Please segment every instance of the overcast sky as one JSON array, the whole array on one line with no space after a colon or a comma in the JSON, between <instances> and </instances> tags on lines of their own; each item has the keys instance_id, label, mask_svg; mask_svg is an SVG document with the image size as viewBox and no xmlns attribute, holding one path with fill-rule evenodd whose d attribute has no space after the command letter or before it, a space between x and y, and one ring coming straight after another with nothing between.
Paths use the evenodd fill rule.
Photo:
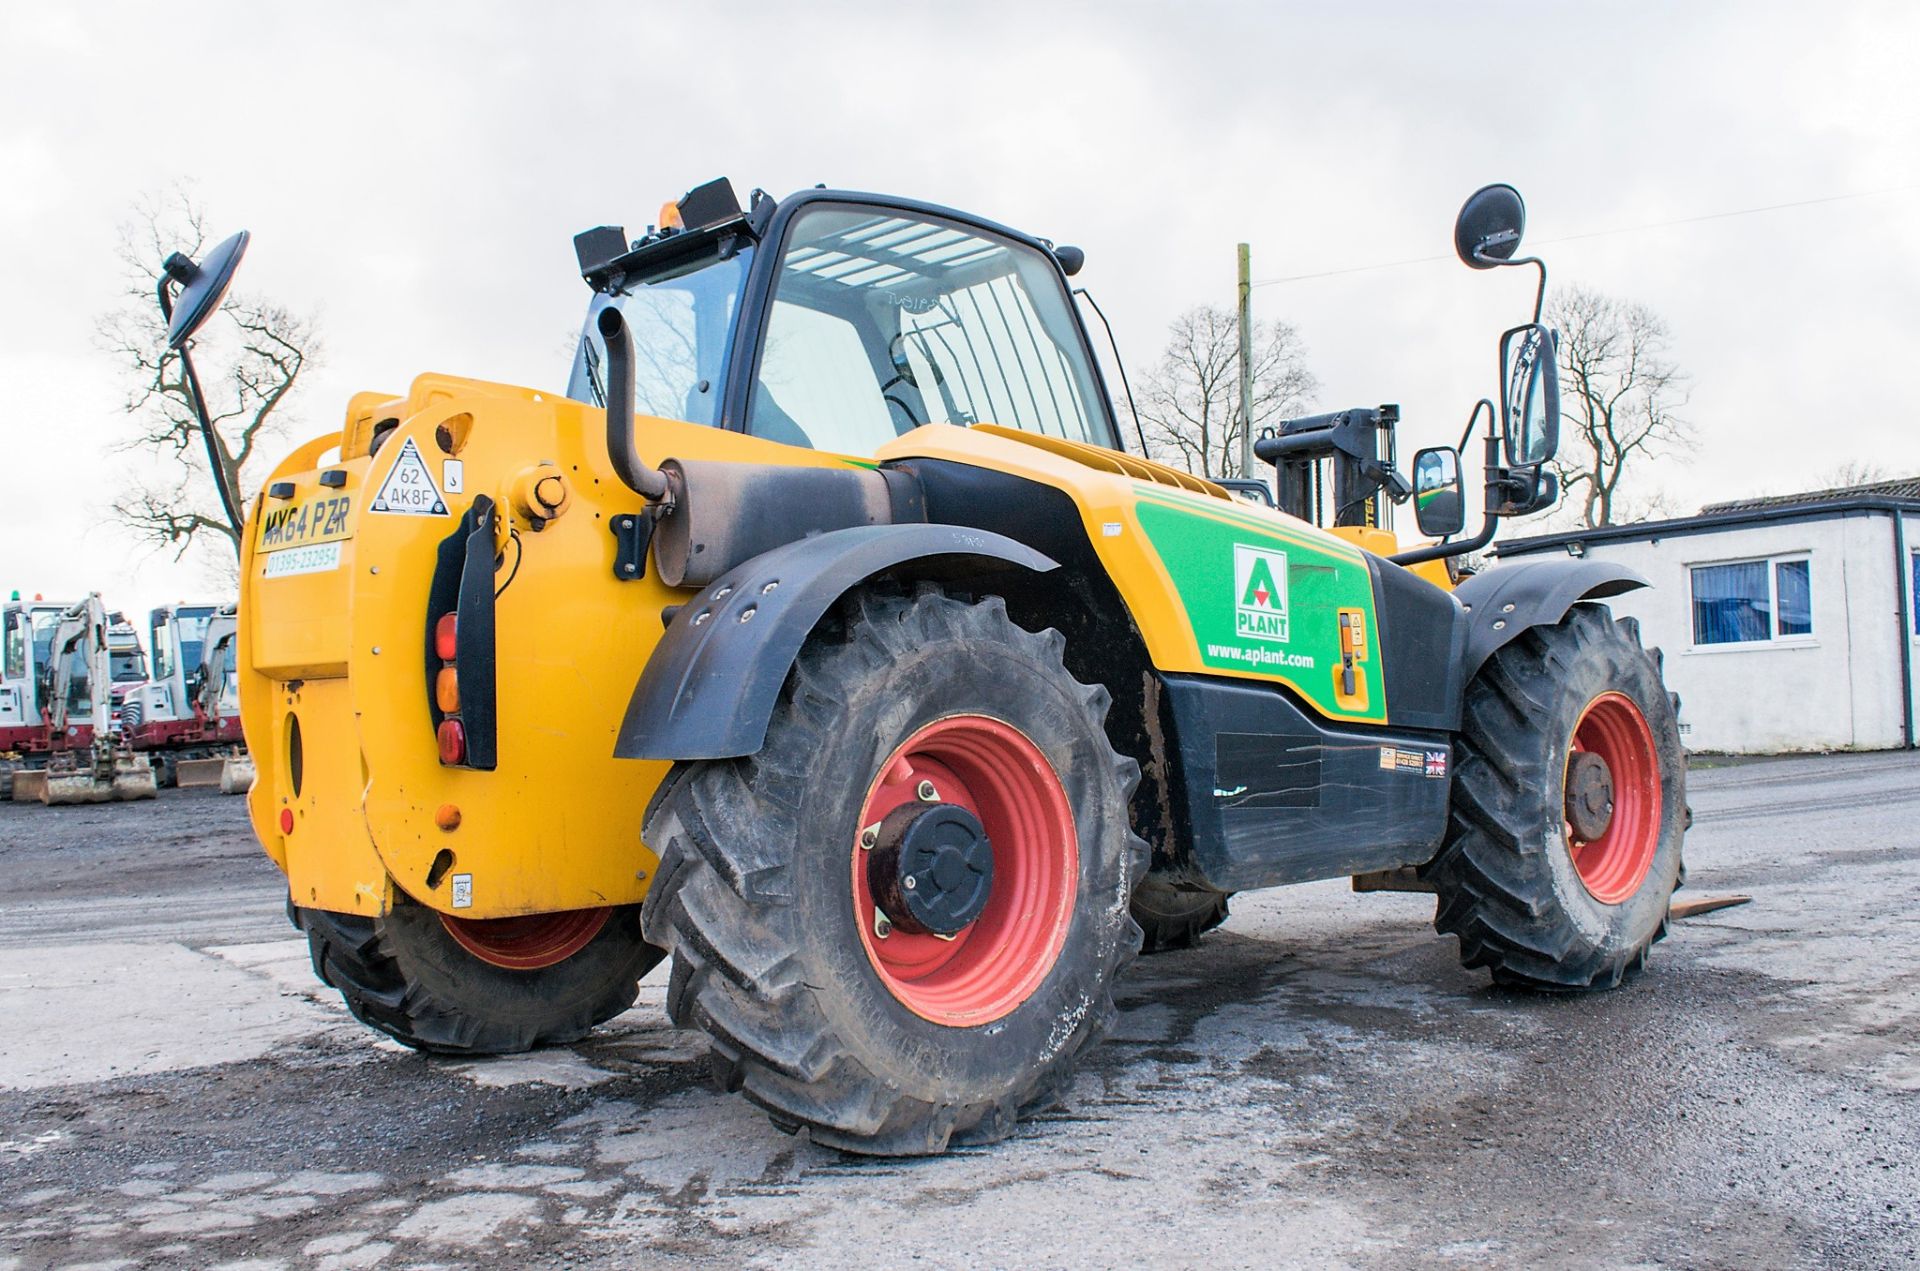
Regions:
<instances>
[{"instance_id":1,"label":"overcast sky","mask_svg":"<svg viewBox=\"0 0 1920 1271\"><path fill-rule=\"evenodd\" d=\"M239 287L319 315L326 355L295 403L296 426L275 452L337 425L348 395L363 388L398 392L428 369L556 388L565 382L565 338L589 297L575 270L570 235L600 222L645 226L662 202L717 174L778 195L818 182L947 202L1088 250L1084 281L1104 304L1135 371L1154 361L1172 316L1198 302L1233 303L1235 242L1252 243L1255 278L1268 279L1446 255L1459 201L1488 180L1517 184L1556 284L1584 283L1652 306L1669 321L1700 445L1649 475L1681 504L1806 487L1850 459L1920 473L1920 439L1906 397L1920 331L1920 78L1912 74L1920 7L1891 4L1100 4L610 4L46 5L0 0L0 234L9 294L0 311L6 497L0 504L0 588L64 597L94 588L128 611L205 591L206 568L147 553L103 514L134 461L109 450L125 430L122 371L93 344L95 318L116 302L115 230L139 195L191 181L218 232L254 231ZM1400 401L1407 448L1454 439L1474 398L1491 392L1497 332L1526 316L1532 272L1472 273L1450 259L1259 287L1255 315L1297 325L1322 385L1318 408ZM1817 199L1821 205L1609 234L1693 217Z\"/></svg>"}]
</instances>

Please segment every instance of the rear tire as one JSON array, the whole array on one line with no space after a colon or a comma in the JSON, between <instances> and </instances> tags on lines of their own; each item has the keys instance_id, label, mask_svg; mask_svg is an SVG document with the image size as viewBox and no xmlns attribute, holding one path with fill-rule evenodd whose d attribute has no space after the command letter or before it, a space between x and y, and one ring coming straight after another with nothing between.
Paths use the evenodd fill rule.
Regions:
<instances>
[{"instance_id":1,"label":"rear tire","mask_svg":"<svg viewBox=\"0 0 1920 1271\"><path fill-rule=\"evenodd\" d=\"M1142 954L1152 954L1194 947L1201 935L1222 925L1229 915L1230 894L1205 888L1181 886L1150 875L1135 890L1131 903L1131 914L1143 930Z\"/></svg>"},{"instance_id":2,"label":"rear tire","mask_svg":"<svg viewBox=\"0 0 1920 1271\"><path fill-rule=\"evenodd\" d=\"M665 954L640 938L636 905L615 909L583 946L555 964L520 971L482 960L456 940L437 911L402 899L387 916L374 919L313 909L292 909L290 916L307 935L315 972L323 982L338 990L355 1018L407 1045L431 1053L471 1055L519 1053L541 1045L571 1042L633 1005L640 980Z\"/></svg>"},{"instance_id":3,"label":"rear tire","mask_svg":"<svg viewBox=\"0 0 1920 1271\"><path fill-rule=\"evenodd\" d=\"M767 1110L777 1126L849 1152L893 1155L927 1154L1007 1136L1020 1115L1051 1102L1069 1079L1074 1062L1109 1026L1114 976L1140 946L1127 903L1149 853L1127 821L1138 765L1114 752L1103 730L1107 691L1075 682L1062 663L1063 637L1019 629L996 597L972 604L928 588L913 598L866 593L851 604L842 640L816 636L801 653L759 753L749 758L684 765L654 799L643 837L661 853L660 874L642 909L646 935L674 951L667 1006L674 1023L707 1033L717 1080ZM912 808L892 799L918 782L929 808L972 805L991 845L992 890L951 942L881 922L863 832Z\"/></svg>"},{"instance_id":4,"label":"rear tire","mask_svg":"<svg viewBox=\"0 0 1920 1271\"><path fill-rule=\"evenodd\" d=\"M1682 841L1686 824L1685 763L1670 697L1632 619L1613 620L1603 606L1582 602L1556 625L1531 629L1493 655L1468 687L1456 761L1448 835L1440 854L1421 871L1437 892L1435 927L1458 937L1463 965L1487 968L1500 984L1558 991L1613 987L1642 968L1651 945L1665 935L1670 898L1682 873ZM1609 819L1584 842L1574 828L1566 792L1576 749L1607 759Z\"/></svg>"}]
</instances>

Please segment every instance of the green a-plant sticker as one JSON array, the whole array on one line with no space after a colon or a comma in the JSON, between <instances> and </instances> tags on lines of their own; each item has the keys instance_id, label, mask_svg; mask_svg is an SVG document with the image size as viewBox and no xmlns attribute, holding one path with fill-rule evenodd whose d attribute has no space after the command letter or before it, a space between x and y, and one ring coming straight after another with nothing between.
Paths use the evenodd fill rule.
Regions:
<instances>
[{"instance_id":1,"label":"green a-plant sticker","mask_svg":"<svg viewBox=\"0 0 1920 1271\"><path fill-rule=\"evenodd\" d=\"M1287 581L1288 577L1287 558L1285 552L1235 543L1234 548L1236 611L1236 633L1240 638L1285 643L1289 638Z\"/></svg>"}]
</instances>

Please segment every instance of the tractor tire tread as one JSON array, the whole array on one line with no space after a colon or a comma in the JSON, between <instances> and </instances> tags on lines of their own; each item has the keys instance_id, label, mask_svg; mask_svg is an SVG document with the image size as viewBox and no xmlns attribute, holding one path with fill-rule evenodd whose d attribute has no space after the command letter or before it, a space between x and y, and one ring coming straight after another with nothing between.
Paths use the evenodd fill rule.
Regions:
<instances>
[{"instance_id":1,"label":"tractor tire tread","mask_svg":"<svg viewBox=\"0 0 1920 1271\"><path fill-rule=\"evenodd\" d=\"M803 788L819 778L814 758L825 748L828 729L865 676L934 640L987 636L1024 647L1059 666L1065 639L1056 632L1031 633L1013 623L998 597L971 604L924 586L909 597L869 588L850 600L842 639L810 641L790 675L785 724L770 731L764 748L748 760L684 764L683 779L666 783L648 809L643 837L661 853L661 870L642 912L647 936L675 951L667 1005L673 1023L707 1033L716 1083L743 1093L785 1131L805 1127L814 1142L864 1154L911 1155L938 1153L952 1143L989 1142L1007 1135L1020 1115L1055 1097L1078 1054L1098 1039L1113 1017L1111 982L1140 949L1138 927L1120 940L1105 977L1106 1000L1091 1004L1041 1072L1004 1098L958 1106L938 1105L895 1092L838 1037L793 951L804 945L804 933L791 930L791 861L773 846L792 840ZM1112 752L1114 781L1129 798L1140 778L1136 762ZM1128 830L1128 881L1146 871L1148 845ZM1101 686L1078 685L1082 705L1102 720L1109 697Z\"/></svg>"},{"instance_id":2,"label":"tractor tire tread","mask_svg":"<svg viewBox=\"0 0 1920 1271\"><path fill-rule=\"evenodd\" d=\"M1202 935L1221 926L1230 915L1229 903L1232 894L1205 889L1180 887L1149 876L1136 888L1131 905L1132 915L1143 931L1142 955L1150 955L1194 947Z\"/></svg>"},{"instance_id":3,"label":"tractor tire tread","mask_svg":"<svg viewBox=\"0 0 1920 1271\"><path fill-rule=\"evenodd\" d=\"M1439 853L1420 873L1436 887L1435 928L1457 937L1463 966L1487 969L1497 984L1554 993L1614 987L1643 969L1649 946L1667 934L1661 919L1644 942L1611 948L1583 936L1555 896L1548 838L1537 830L1537 791L1557 787L1537 740L1546 727L1566 672L1577 661L1600 659L1615 680L1629 672L1628 659L1659 662L1642 648L1638 624L1594 604L1577 604L1558 625L1532 628L1496 653L1469 687L1455 753L1453 798L1447 833Z\"/></svg>"},{"instance_id":4,"label":"tractor tire tread","mask_svg":"<svg viewBox=\"0 0 1920 1271\"><path fill-rule=\"evenodd\" d=\"M316 976L340 993L350 1012L366 1025L410 1047L428 1053L471 1056L520 1053L538 1046L577 1041L593 1028L633 1006L640 976L660 958L657 950L638 950L631 983L618 976L590 1000L539 1019L489 1018L475 1003L450 1000L407 972L393 932L373 918L290 906L290 916L306 935Z\"/></svg>"}]
</instances>

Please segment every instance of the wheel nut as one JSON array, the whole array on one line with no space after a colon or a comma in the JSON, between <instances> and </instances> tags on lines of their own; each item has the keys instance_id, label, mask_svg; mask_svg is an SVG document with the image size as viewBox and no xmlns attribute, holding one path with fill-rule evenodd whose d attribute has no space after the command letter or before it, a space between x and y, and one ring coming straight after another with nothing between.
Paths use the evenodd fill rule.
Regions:
<instances>
[{"instance_id":1,"label":"wheel nut","mask_svg":"<svg viewBox=\"0 0 1920 1271\"><path fill-rule=\"evenodd\" d=\"M876 910L874 918L874 930L877 938L885 939L890 935L893 925L884 913Z\"/></svg>"},{"instance_id":2,"label":"wheel nut","mask_svg":"<svg viewBox=\"0 0 1920 1271\"><path fill-rule=\"evenodd\" d=\"M917 884L916 880L911 874L901 879L902 887L908 890L912 890L916 888Z\"/></svg>"},{"instance_id":3,"label":"wheel nut","mask_svg":"<svg viewBox=\"0 0 1920 1271\"><path fill-rule=\"evenodd\" d=\"M860 833L859 844L862 850L870 850L877 844L880 825L877 823L866 828Z\"/></svg>"},{"instance_id":4,"label":"wheel nut","mask_svg":"<svg viewBox=\"0 0 1920 1271\"><path fill-rule=\"evenodd\" d=\"M930 781L923 780L917 785L917 797L924 802L936 802L938 798L937 791Z\"/></svg>"}]
</instances>

